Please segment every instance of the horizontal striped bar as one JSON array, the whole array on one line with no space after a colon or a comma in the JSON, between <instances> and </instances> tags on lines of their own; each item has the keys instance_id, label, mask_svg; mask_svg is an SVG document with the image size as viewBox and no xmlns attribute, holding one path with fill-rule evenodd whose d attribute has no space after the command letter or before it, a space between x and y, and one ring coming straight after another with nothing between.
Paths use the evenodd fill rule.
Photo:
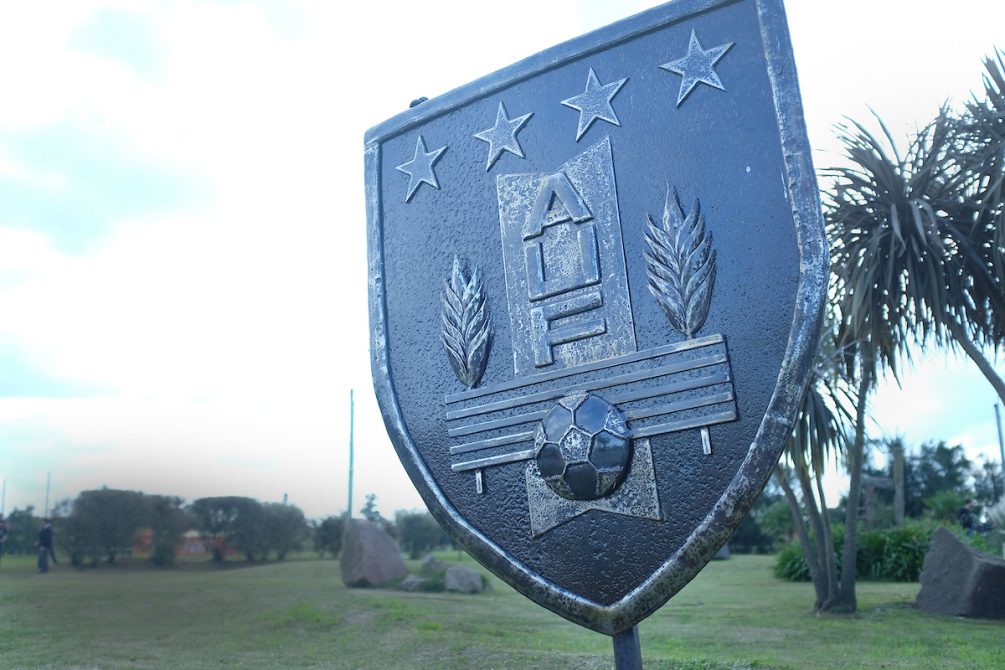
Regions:
<instances>
[{"instance_id":1,"label":"horizontal striped bar","mask_svg":"<svg viewBox=\"0 0 1005 670\"><path fill-rule=\"evenodd\" d=\"M533 449L497 456L459 463L452 466L452 471L459 472L478 469L490 466L499 465L526 460L532 458L535 453L534 449Z\"/></svg>"},{"instance_id":2,"label":"horizontal striped bar","mask_svg":"<svg viewBox=\"0 0 1005 670\"><path fill-rule=\"evenodd\" d=\"M727 391L720 393L695 397L666 404L651 408L644 408L624 412L626 419L630 421L644 419L707 406L731 401L734 397L732 391Z\"/></svg>"},{"instance_id":3,"label":"horizontal striped bar","mask_svg":"<svg viewBox=\"0 0 1005 670\"><path fill-rule=\"evenodd\" d=\"M697 378L680 381L638 391L609 394L605 399L616 405L705 387L730 382L729 373L723 372ZM549 410L536 411L449 429L448 437L459 437L495 429L508 427L542 420Z\"/></svg>"},{"instance_id":4,"label":"horizontal striped bar","mask_svg":"<svg viewBox=\"0 0 1005 670\"><path fill-rule=\"evenodd\" d=\"M630 434L633 439L639 439L667 433L703 427L731 421L737 419L736 410L729 410L719 413L696 418L659 424L631 431ZM517 462L534 458L536 449L529 449L496 456L458 463L452 466L453 471L460 472L478 469L486 467Z\"/></svg>"},{"instance_id":5,"label":"horizontal striped bar","mask_svg":"<svg viewBox=\"0 0 1005 670\"><path fill-rule=\"evenodd\" d=\"M453 455L513 444L534 439L534 431L527 431L474 442L455 446L450 448L450 453Z\"/></svg>"},{"instance_id":6,"label":"horizontal striped bar","mask_svg":"<svg viewBox=\"0 0 1005 670\"><path fill-rule=\"evenodd\" d=\"M631 430L630 434L633 439L649 437L656 435L702 427L732 421L738 417L734 408L720 413L683 420L653 425L643 428Z\"/></svg>"},{"instance_id":7,"label":"horizontal striped bar","mask_svg":"<svg viewBox=\"0 0 1005 670\"><path fill-rule=\"evenodd\" d=\"M730 382L731 378L729 372L720 372L700 377L666 384L653 388L631 392L611 393L604 397L611 403L617 405L656 397L705 387Z\"/></svg>"},{"instance_id":8,"label":"horizontal striped bar","mask_svg":"<svg viewBox=\"0 0 1005 670\"><path fill-rule=\"evenodd\" d=\"M578 391L591 391L652 379L657 377L689 371L728 362L728 358L725 353L717 353L710 356L665 365L658 367L590 381L513 398L480 405L460 410L447 411L446 416L447 421L455 420L535 403L558 399Z\"/></svg>"},{"instance_id":9,"label":"horizontal striped bar","mask_svg":"<svg viewBox=\"0 0 1005 670\"><path fill-rule=\"evenodd\" d=\"M550 410L542 410L502 418L450 429L448 431L448 437L458 437L486 431L499 428L503 428L542 420Z\"/></svg>"},{"instance_id":10,"label":"horizontal striped bar","mask_svg":"<svg viewBox=\"0 0 1005 670\"><path fill-rule=\"evenodd\" d=\"M649 359L664 355L721 343L725 340L720 333L662 346L656 348L603 360L570 368L565 368L531 375L493 386L445 395L444 402L449 404L480 397L579 374Z\"/></svg>"}]
</instances>

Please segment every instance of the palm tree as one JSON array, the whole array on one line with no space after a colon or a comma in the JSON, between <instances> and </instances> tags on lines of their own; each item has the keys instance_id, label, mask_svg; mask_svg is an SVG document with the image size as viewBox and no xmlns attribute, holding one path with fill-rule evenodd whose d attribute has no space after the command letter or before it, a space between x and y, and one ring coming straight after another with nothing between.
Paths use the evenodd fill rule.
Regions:
<instances>
[{"instance_id":1,"label":"palm tree","mask_svg":"<svg viewBox=\"0 0 1005 670\"><path fill-rule=\"evenodd\" d=\"M910 356L909 345L946 344L963 348L993 380L1005 403L1005 388L972 339L976 334L985 342L997 342L1005 331L1005 299L995 265L1001 254L988 246L988 237L999 235L998 226L989 226L983 219L1001 211L986 207L983 216L976 216L973 192L978 181L966 165L976 165L972 159L960 157L961 136L960 125L944 107L933 122L916 133L903 157L881 119L882 141L856 121L838 129L851 165L827 171L834 184L825 205L836 285L835 298L839 321L838 345L846 352L846 371L858 381L855 433L848 455L850 478L843 559L845 565L854 564L857 548L857 521L865 438L864 429L866 402L882 367L897 375L897 362ZM838 599L840 607L853 612L856 606L853 570L842 573Z\"/></svg>"},{"instance_id":2,"label":"palm tree","mask_svg":"<svg viewBox=\"0 0 1005 670\"><path fill-rule=\"evenodd\" d=\"M966 227L995 283L988 286L977 284L971 289L969 310L959 322L950 325L954 341L972 358L995 389L1000 398L1005 402L1005 384L985 356L980 345L998 348L1005 339L1005 317L998 303L1003 291L1002 281L1005 277L1005 53L998 51L995 58L986 58L983 97L974 96L967 104L964 113L953 120L953 159L959 174L957 181L961 191L952 216Z\"/></svg>"}]
</instances>

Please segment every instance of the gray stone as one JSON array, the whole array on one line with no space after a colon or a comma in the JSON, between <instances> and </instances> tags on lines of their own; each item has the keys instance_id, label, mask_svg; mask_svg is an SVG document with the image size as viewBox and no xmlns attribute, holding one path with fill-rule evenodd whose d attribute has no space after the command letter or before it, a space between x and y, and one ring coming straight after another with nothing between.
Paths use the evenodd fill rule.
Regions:
<instances>
[{"instance_id":1,"label":"gray stone","mask_svg":"<svg viewBox=\"0 0 1005 670\"><path fill-rule=\"evenodd\" d=\"M413 574L409 574L400 584L400 588L405 591L414 592L424 590L427 583L428 579L417 576Z\"/></svg>"},{"instance_id":2,"label":"gray stone","mask_svg":"<svg viewBox=\"0 0 1005 670\"><path fill-rule=\"evenodd\" d=\"M452 565L447 568L445 576L445 587L447 591L466 593L479 593L485 590L485 581L479 572L466 566Z\"/></svg>"},{"instance_id":3,"label":"gray stone","mask_svg":"<svg viewBox=\"0 0 1005 670\"><path fill-rule=\"evenodd\" d=\"M940 526L933 534L920 577L921 589L917 598L918 607L927 612L957 616L1001 619L1005 618L1005 561L992 555L977 551L946 528Z\"/></svg>"},{"instance_id":4,"label":"gray stone","mask_svg":"<svg viewBox=\"0 0 1005 670\"><path fill-rule=\"evenodd\" d=\"M341 556L341 577L347 587L370 587L381 586L402 578L408 573L398 545L384 530L369 521L361 520L352 520L346 530Z\"/></svg>"},{"instance_id":5,"label":"gray stone","mask_svg":"<svg viewBox=\"0 0 1005 670\"><path fill-rule=\"evenodd\" d=\"M426 572L434 573L446 571L448 565L431 554L429 554L421 561L421 569Z\"/></svg>"}]
</instances>

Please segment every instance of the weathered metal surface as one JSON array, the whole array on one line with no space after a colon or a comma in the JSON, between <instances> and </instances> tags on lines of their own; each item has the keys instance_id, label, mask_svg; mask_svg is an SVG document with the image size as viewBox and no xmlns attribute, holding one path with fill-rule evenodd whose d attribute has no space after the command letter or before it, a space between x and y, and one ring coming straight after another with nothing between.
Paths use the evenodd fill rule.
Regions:
<instances>
[{"instance_id":1,"label":"weathered metal surface","mask_svg":"<svg viewBox=\"0 0 1005 670\"><path fill-rule=\"evenodd\" d=\"M575 622L611 635L628 631L686 584L728 538L761 490L784 445L813 354L826 285L826 254L815 186L781 0L679 0L569 42L405 112L367 132L366 145L372 352L376 391L390 436L414 484L439 522L480 561L530 598Z\"/></svg>"}]
</instances>

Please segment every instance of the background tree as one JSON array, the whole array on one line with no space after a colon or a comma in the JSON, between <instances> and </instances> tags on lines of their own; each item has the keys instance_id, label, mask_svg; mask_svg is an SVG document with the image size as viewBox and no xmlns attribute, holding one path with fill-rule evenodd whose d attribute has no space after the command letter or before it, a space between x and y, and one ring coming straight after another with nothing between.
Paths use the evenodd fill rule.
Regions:
<instances>
[{"instance_id":1,"label":"background tree","mask_svg":"<svg viewBox=\"0 0 1005 670\"><path fill-rule=\"evenodd\" d=\"M293 505L278 503L267 503L262 506L266 550L274 551L278 560L284 560L289 552L301 549L308 530L307 522L303 513L299 508ZM267 558L263 552L261 559Z\"/></svg>"},{"instance_id":2,"label":"background tree","mask_svg":"<svg viewBox=\"0 0 1005 670\"><path fill-rule=\"evenodd\" d=\"M342 547L342 541L345 525L344 516L330 516L313 523L313 546L319 557L323 558L328 552L333 558L337 558Z\"/></svg>"},{"instance_id":3,"label":"background tree","mask_svg":"<svg viewBox=\"0 0 1005 670\"><path fill-rule=\"evenodd\" d=\"M377 498L376 494L370 493L365 496L365 504L361 511L361 515L367 520L383 529L386 532L393 537L397 537L397 530L394 523L382 516L377 507Z\"/></svg>"},{"instance_id":4,"label":"background tree","mask_svg":"<svg viewBox=\"0 0 1005 670\"><path fill-rule=\"evenodd\" d=\"M146 500L146 511L147 521L152 533L151 563L160 567L169 567L175 564L177 542L182 533L192 525L194 521L183 508L183 501L180 497L160 495L147 495Z\"/></svg>"},{"instance_id":5,"label":"background tree","mask_svg":"<svg viewBox=\"0 0 1005 670\"><path fill-rule=\"evenodd\" d=\"M445 539L444 532L432 516L427 512L410 512L400 511L396 514L395 521L399 540L403 549L408 552L410 558L415 559L443 544Z\"/></svg>"},{"instance_id":6,"label":"background tree","mask_svg":"<svg viewBox=\"0 0 1005 670\"><path fill-rule=\"evenodd\" d=\"M989 507L993 506L1003 499L1003 486L1002 471L1000 463L984 458L980 464L974 467L973 472L975 498L986 503Z\"/></svg>"},{"instance_id":7,"label":"background tree","mask_svg":"<svg viewBox=\"0 0 1005 670\"><path fill-rule=\"evenodd\" d=\"M74 501L64 529L66 536L64 540L71 554L71 559L89 560L93 563L97 550L107 563L114 564L120 554L131 552L137 530L143 526L146 520L145 498L141 492L103 488L98 490L82 491Z\"/></svg>"},{"instance_id":8,"label":"background tree","mask_svg":"<svg viewBox=\"0 0 1005 670\"><path fill-rule=\"evenodd\" d=\"M37 533L42 524L42 518L34 516L34 507L30 505L22 509L14 508L6 517L8 528L8 533L3 550L5 554L34 554L36 550L34 544L37 538Z\"/></svg>"},{"instance_id":9,"label":"background tree","mask_svg":"<svg viewBox=\"0 0 1005 670\"><path fill-rule=\"evenodd\" d=\"M729 548L732 553L743 554L764 554L772 552L776 545L788 541L792 532L794 532L790 511L779 488L770 482L755 501L751 509L729 540Z\"/></svg>"},{"instance_id":10,"label":"background tree","mask_svg":"<svg viewBox=\"0 0 1005 670\"><path fill-rule=\"evenodd\" d=\"M249 519L243 518L253 514L252 510L259 504L252 499L243 497L229 496L225 497L208 497L195 500L189 509L200 529L209 534L213 542L213 561L222 562L228 546L236 548L242 540L250 540L245 527ZM244 536L237 540L240 531L245 531Z\"/></svg>"}]
</instances>

